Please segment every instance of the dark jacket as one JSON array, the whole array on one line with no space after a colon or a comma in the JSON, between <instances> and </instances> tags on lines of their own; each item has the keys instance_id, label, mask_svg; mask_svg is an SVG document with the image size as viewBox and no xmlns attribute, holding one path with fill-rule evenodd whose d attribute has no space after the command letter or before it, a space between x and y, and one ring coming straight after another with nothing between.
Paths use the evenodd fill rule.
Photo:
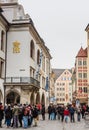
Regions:
<instances>
[{"instance_id":1,"label":"dark jacket","mask_svg":"<svg viewBox=\"0 0 89 130\"><path fill-rule=\"evenodd\" d=\"M44 115L45 113L45 106L42 106L41 114Z\"/></svg>"},{"instance_id":2,"label":"dark jacket","mask_svg":"<svg viewBox=\"0 0 89 130\"><path fill-rule=\"evenodd\" d=\"M69 108L70 114L74 114L75 110L73 107L71 107Z\"/></svg>"},{"instance_id":3,"label":"dark jacket","mask_svg":"<svg viewBox=\"0 0 89 130\"><path fill-rule=\"evenodd\" d=\"M2 105L0 105L0 119L1 121L4 117L4 110Z\"/></svg>"},{"instance_id":4,"label":"dark jacket","mask_svg":"<svg viewBox=\"0 0 89 130\"><path fill-rule=\"evenodd\" d=\"M38 115L38 109L35 107L33 110L33 118L36 118Z\"/></svg>"},{"instance_id":5,"label":"dark jacket","mask_svg":"<svg viewBox=\"0 0 89 130\"><path fill-rule=\"evenodd\" d=\"M5 112L5 115L6 119L11 119L12 117L12 111L10 107L8 107Z\"/></svg>"}]
</instances>

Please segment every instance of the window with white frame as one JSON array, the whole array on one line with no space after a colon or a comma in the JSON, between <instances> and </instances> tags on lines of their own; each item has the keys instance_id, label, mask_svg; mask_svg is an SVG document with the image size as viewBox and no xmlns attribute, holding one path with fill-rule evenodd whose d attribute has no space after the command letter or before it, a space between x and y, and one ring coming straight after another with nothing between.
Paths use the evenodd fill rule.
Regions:
<instances>
[{"instance_id":1,"label":"window with white frame","mask_svg":"<svg viewBox=\"0 0 89 130\"><path fill-rule=\"evenodd\" d=\"M35 59L35 49L34 42L35 41L31 40L30 45L30 57L33 59Z\"/></svg>"},{"instance_id":2,"label":"window with white frame","mask_svg":"<svg viewBox=\"0 0 89 130\"><path fill-rule=\"evenodd\" d=\"M78 78L81 79L82 77L82 73L78 73Z\"/></svg>"},{"instance_id":3,"label":"window with white frame","mask_svg":"<svg viewBox=\"0 0 89 130\"><path fill-rule=\"evenodd\" d=\"M4 78L4 60L0 59L0 78Z\"/></svg>"},{"instance_id":4,"label":"window with white frame","mask_svg":"<svg viewBox=\"0 0 89 130\"><path fill-rule=\"evenodd\" d=\"M83 73L83 78L87 78L87 73Z\"/></svg>"},{"instance_id":5,"label":"window with white frame","mask_svg":"<svg viewBox=\"0 0 89 130\"><path fill-rule=\"evenodd\" d=\"M4 44L5 38L5 34L3 30L1 32L1 50L4 51L4 47L5 43Z\"/></svg>"},{"instance_id":6,"label":"window with white frame","mask_svg":"<svg viewBox=\"0 0 89 130\"><path fill-rule=\"evenodd\" d=\"M86 66L87 65L87 61L85 61L87 60L83 61L83 65Z\"/></svg>"},{"instance_id":7,"label":"window with white frame","mask_svg":"<svg viewBox=\"0 0 89 130\"><path fill-rule=\"evenodd\" d=\"M32 67L30 67L30 77L33 77L34 79L35 75L35 69Z\"/></svg>"},{"instance_id":8,"label":"window with white frame","mask_svg":"<svg viewBox=\"0 0 89 130\"><path fill-rule=\"evenodd\" d=\"M79 67L80 66L82 65L82 61L80 59L78 62Z\"/></svg>"}]
</instances>

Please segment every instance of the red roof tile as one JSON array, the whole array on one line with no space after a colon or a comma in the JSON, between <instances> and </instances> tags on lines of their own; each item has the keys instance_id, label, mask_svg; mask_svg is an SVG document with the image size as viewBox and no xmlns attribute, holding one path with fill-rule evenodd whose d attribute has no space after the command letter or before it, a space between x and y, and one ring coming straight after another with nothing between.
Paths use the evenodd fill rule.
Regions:
<instances>
[{"instance_id":1,"label":"red roof tile","mask_svg":"<svg viewBox=\"0 0 89 130\"><path fill-rule=\"evenodd\" d=\"M76 57L87 57L87 47L85 50L81 47Z\"/></svg>"}]
</instances>

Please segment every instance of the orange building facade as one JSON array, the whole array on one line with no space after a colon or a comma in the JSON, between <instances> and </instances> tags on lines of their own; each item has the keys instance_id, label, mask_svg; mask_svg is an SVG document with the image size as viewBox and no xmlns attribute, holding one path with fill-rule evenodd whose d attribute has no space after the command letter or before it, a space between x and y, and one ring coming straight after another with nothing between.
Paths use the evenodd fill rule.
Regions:
<instances>
[{"instance_id":1,"label":"orange building facade","mask_svg":"<svg viewBox=\"0 0 89 130\"><path fill-rule=\"evenodd\" d=\"M76 85L75 83L76 87L76 101L78 99L79 100L81 104L87 104L88 94L88 79L87 72L88 74L87 61L87 49L88 48L84 49L81 47L76 57L75 69L76 73Z\"/></svg>"}]
</instances>

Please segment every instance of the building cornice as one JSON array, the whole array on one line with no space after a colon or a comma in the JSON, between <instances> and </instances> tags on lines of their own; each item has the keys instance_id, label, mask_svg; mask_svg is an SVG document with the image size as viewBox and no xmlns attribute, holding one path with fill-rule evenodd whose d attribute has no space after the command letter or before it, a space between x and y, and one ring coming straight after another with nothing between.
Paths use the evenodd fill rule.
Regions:
<instances>
[{"instance_id":1,"label":"building cornice","mask_svg":"<svg viewBox=\"0 0 89 130\"><path fill-rule=\"evenodd\" d=\"M8 31L9 25L9 23L6 19L2 14L2 10L0 13L0 20L5 26Z\"/></svg>"},{"instance_id":2,"label":"building cornice","mask_svg":"<svg viewBox=\"0 0 89 130\"><path fill-rule=\"evenodd\" d=\"M15 3L0 3L0 5L1 7L6 6L11 6L18 5L18 2L13 2Z\"/></svg>"}]
</instances>

